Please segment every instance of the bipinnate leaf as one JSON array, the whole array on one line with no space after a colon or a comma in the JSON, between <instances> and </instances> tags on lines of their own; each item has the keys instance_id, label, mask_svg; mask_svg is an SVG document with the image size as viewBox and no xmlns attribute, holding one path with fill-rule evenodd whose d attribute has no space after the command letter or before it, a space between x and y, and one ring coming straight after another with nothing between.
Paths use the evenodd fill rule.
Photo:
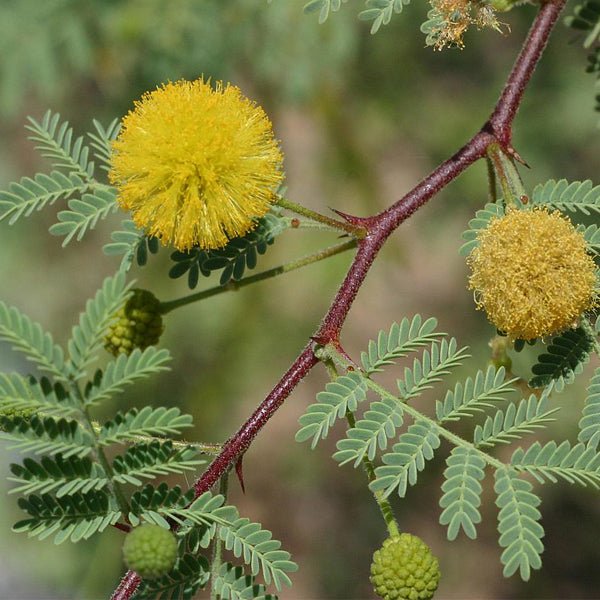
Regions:
<instances>
[{"instance_id":1,"label":"bipinnate leaf","mask_svg":"<svg viewBox=\"0 0 600 600\"><path fill-rule=\"evenodd\" d=\"M569 329L554 337L548 345L545 353L539 355L536 364L531 368L534 375L530 380L528 385L535 388L547 386L554 382L554 389L561 392L567 384L572 383L576 375L582 372L584 366L589 360L589 354L595 342L586 329L581 326L575 329Z\"/></svg>"},{"instance_id":2,"label":"bipinnate leaf","mask_svg":"<svg viewBox=\"0 0 600 600\"><path fill-rule=\"evenodd\" d=\"M484 478L485 461L477 451L462 447L456 447L447 458L447 467L444 473L445 480L442 486L443 495L440 500L440 506L444 509L440 517L440 524L448 526L447 535L449 540L455 540L461 528L470 539L475 539L477 534L475 525L481 522L481 516L480 511L482 487L481 482Z\"/></svg>"},{"instance_id":3,"label":"bipinnate leaf","mask_svg":"<svg viewBox=\"0 0 600 600\"><path fill-rule=\"evenodd\" d=\"M400 13L405 5L409 4L411 0L366 0L366 9L359 13L358 18L365 21L373 21L371 26L370 33L374 34L379 30L381 26L389 24L391 18L394 13Z\"/></svg>"},{"instance_id":4,"label":"bipinnate leaf","mask_svg":"<svg viewBox=\"0 0 600 600\"><path fill-rule=\"evenodd\" d=\"M135 595L136 599L154 600L158 598L177 600L191 600L195 597L197 592L207 584L210 578L210 566L206 557L187 552L179 557L173 569L167 574L159 578L142 580L140 585Z\"/></svg>"},{"instance_id":5,"label":"bipinnate leaf","mask_svg":"<svg viewBox=\"0 0 600 600\"><path fill-rule=\"evenodd\" d=\"M394 437L398 428L403 424L403 414L402 405L399 400L390 398L382 398L381 401L376 401L370 404L369 409L364 413L363 418L357 421L354 427L349 429L346 433L346 438L339 440L336 445L338 450L332 457L342 465L354 460L354 467L358 466L366 456L370 460L374 460L377 450L385 450L388 444L388 440Z\"/></svg>"},{"instance_id":6,"label":"bipinnate leaf","mask_svg":"<svg viewBox=\"0 0 600 600\"><path fill-rule=\"evenodd\" d=\"M27 359L35 363L40 370L50 373L58 380L64 380L67 376L64 363L64 356L62 348L55 343L50 333L44 331L41 325L22 313L15 307L10 307L0 300L0 339L9 342L14 349L25 354Z\"/></svg>"},{"instance_id":7,"label":"bipinnate leaf","mask_svg":"<svg viewBox=\"0 0 600 600\"><path fill-rule=\"evenodd\" d=\"M579 430L578 440L585 443L589 441L594 437L600 435L600 367L597 367L587 389L587 394L581 418L579 422Z\"/></svg>"},{"instance_id":8,"label":"bipinnate leaf","mask_svg":"<svg viewBox=\"0 0 600 600\"><path fill-rule=\"evenodd\" d=\"M396 490L400 497L404 497L409 485L414 485L417 480L418 473L424 469L426 461L433 458L435 449L439 448L440 442L437 425L432 422L420 420L414 423L398 438L398 442L392 447L391 451L382 457L383 466L375 468L375 479L368 485L372 491L382 491L386 497Z\"/></svg>"},{"instance_id":9,"label":"bipinnate leaf","mask_svg":"<svg viewBox=\"0 0 600 600\"><path fill-rule=\"evenodd\" d=\"M501 561L504 566L503 574L507 577L511 576L518 570L522 579L528 582L532 569L539 569L542 565L540 556L544 548L542 541L544 530L540 524L541 514L538 508L541 502L538 496L532 493L532 486L529 482L519 478L515 470L508 467L496 470L494 488L497 495L496 505L499 509L498 520L499 544L504 550L501 556Z\"/></svg>"},{"instance_id":10,"label":"bipinnate leaf","mask_svg":"<svg viewBox=\"0 0 600 600\"><path fill-rule=\"evenodd\" d=\"M18 182L11 183L6 191L0 191L0 221L8 217L10 226L20 218L30 216L33 212L41 210L45 207L53 204L60 199L65 199L75 195L80 195L92 191L94 185L84 180L77 174L73 173L66 174L55 170L48 174L38 173L33 178L25 177Z\"/></svg>"},{"instance_id":11,"label":"bipinnate leaf","mask_svg":"<svg viewBox=\"0 0 600 600\"><path fill-rule=\"evenodd\" d=\"M446 334L436 332L437 320L433 318L429 318L424 321L418 313L410 320L406 317L402 319L400 323L393 323L388 331L379 331L376 341L371 339L368 344L368 350L361 353L361 361L364 370L367 375L382 371L384 366L391 364L397 359L406 356L410 353L429 344L434 340L442 337Z\"/></svg>"},{"instance_id":12,"label":"bipinnate leaf","mask_svg":"<svg viewBox=\"0 0 600 600\"><path fill-rule=\"evenodd\" d=\"M596 489L600 489L600 454L597 447L599 435L587 444L580 443L573 445L566 440L559 444L553 440L543 445L539 442L535 442L526 451L521 448L516 449L511 459L511 464L516 470L528 473L542 483L549 481L556 483L558 477L572 484L576 483L585 486L589 484Z\"/></svg>"},{"instance_id":13,"label":"bipinnate leaf","mask_svg":"<svg viewBox=\"0 0 600 600\"><path fill-rule=\"evenodd\" d=\"M84 402L88 406L95 405L123 390L124 386L133 384L137 380L168 369L165 365L171 358L169 351L165 349L159 349L151 346L142 351L138 348L134 349L129 355L121 354L114 360L109 362L103 371L97 371L96 375L86 389Z\"/></svg>"},{"instance_id":14,"label":"bipinnate leaf","mask_svg":"<svg viewBox=\"0 0 600 600\"><path fill-rule=\"evenodd\" d=\"M79 322L72 330L71 338L68 343L69 356L75 378L79 378L85 375L85 368L95 357L95 353L103 343L103 339L111 323L115 318L117 310L125 303L131 284L126 285L125 274L119 271L116 275L105 279L101 288L96 294L94 298L87 301L85 311L80 315Z\"/></svg>"},{"instance_id":15,"label":"bipinnate leaf","mask_svg":"<svg viewBox=\"0 0 600 600\"><path fill-rule=\"evenodd\" d=\"M311 448L315 448L320 439L325 439L336 420L345 417L347 411L353 412L366 397L367 386L363 376L356 372L351 372L339 377L326 385L325 391L319 392L316 397L317 402L309 406L305 414L300 417L299 422L302 426L296 434L296 441L301 442L312 438Z\"/></svg>"},{"instance_id":16,"label":"bipinnate leaf","mask_svg":"<svg viewBox=\"0 0 600 600\"><path fill-rule=\"evenodd\" d=\"M493 406L492 402L503 400L505 395L514 391L511 385L515 379L505 381L505 367L496 368L490 365L485 373L478 371L474 379L469 377L462 383L456 383L454 390L448 390L443 401L436 401L436 415L439 422L459 420L463 416L471 416L477 412L482 412L487 408Z\"/></svg>"},{"instance_id":17,"label":"bipinnate leaf","mask_svg":"<svg viewBox=\"0 0 600 600\"><path fill-rule=\"evenodd\" d=\"M427 389L433 388L433 384L441 381L443 376L448 375L452 369L462 364L462 360L468 356L466 347L458 348L456 338L450 338L450 340L442 339L440 343L435 342L431 344L430 348L423 351L421 359L414 359L412 368L405 367L403 373L403 379L397 381L400 398L405 401L418 396Z\"/></svg>"},{"instance_id":18,"label":"bipinnate leaf","mask_svg":"<svg viewBox=\"0 0 600 600\"><path fill-rule=\"evenodd\" d=\"M193 289L197 286L200 274L206 277L210 276L213 272L221 271L220 280L220 285L225 285L232 281L240 281L248 270L256 268L259 255L265 254L269 246L273 244L276 237L291 226L292 219L271 213L267 214L257 220L257 227L245 235L240 237L232 238L224 248L211 250L192 249L188 252L175 251L170 257L175 263L169 271L169 277L176 279L187 274L189 288Z\"/></svg>"},{"instance_id":19,"label":"bipinnate leaf","mask_svg":"<svg viewBox=\"0 0 600 600\"><path fill-rule=\"evenodd\" d=\"M71 398L60 383L53 384L46 378L42 378L38 381L31 376L27 379L16 373L0 373L0 412L26 411L41 412L46 416L72 416L79 413L80 408L78 403Z\"/></svg>"},{"instance_id":20,"label":"bipinnate leaf","mask_svg":"<svg viewBox=\"0 0 600 600\"><path fill-rule=\"evenodd\" d=\"M96 490L85 493L76 492L58 499L50 494L35 495L19 498L18 503L23 511L29 514L29 518L20 521L14 525L13 531L20 532L27 532L30 537L35 537L42 540L54 534L54 544L59 544L67 540L74 542L86 539L116 523L121 516L120 511L112 506L112 502L108 493L102 490Z\"/></svg>"},{"instance_id":21,"label":"bipinnate leaf","mask_svg":"<svg viewBox=\"0 0 600 600\"><path fill-rule=\"evenodd\" d=\"M118 206L116 202L116 189L110 186L98 184L93 192L84 194L79 198L73 198L68 201L68 210L63 210L58 213L58 222L49 228L50 235L64 236L63 247L75 238L77 241L81 241L86 233L95 228L99 220L104 219L117 210Z\"/></svg>"},{"instance_id":22,"label":"bipinnate leaf","mask_svg":"<svg viewBox=\"0 0 600 600\"><path fill-rule=\"evenodd\" d=\"M179 434L181 429L193 426L191 415L181 414L180 408L174 407L170 408L145 406L141 410L132 409L124 413L118 413L114 419L104 424L98 435L98 440L101 445L109 445L115 443L123 443L129 440L135 440L143 436L154 436L175 435Z\"/></svg>"},{"instance_id":23,"label":"bipinnate leaf","mask_svg":"<svg viewBox=\"0 0 600 600\"><path fill-rule=\"evenodd\" d=\"M277 600L276 596L267 593L264 585L257 583L256 577L245 572L241 566L235 566L230 563L224 563L221 567L214 583L214 590L222 600Z\"/></svg>"},{"instance_id":24,"label":"bipinnate leaf","mask_svg":"<svg viewBox=\"0 0 600 600\"><path fill-rule=\"evenodd\" d=\"M94 169L94 163L89 160L89 149L83 142L83 135L73 140L73 130L66 121L61 122L59 114L48 110L40 122L28 116L29 123L26 127L30 133L29 139L36 143L35 148L45 157L51 160L54 168L65 170L69 173L73 173L87 181L93 179Z\"/></svg>"},{"instance_id":25,"label":"bipinnate leaf","mask_svg":"<svg viewBox=\"0 0 600 600\"><path fill-rule=\"evenodd\" d=\"M573 212L578 211L586 215L600 212L600 185L594 186L591 180L569 182L563 179L557 181L552 179L542 184L537 185L532 192L531 201L533 205L543 205L556 208L562 211Z\"/></svg>"},{"instance_id":26,"label":"bipinnate leaf","mask_svg":"<svg viewBox=\"0 0 600 600\"><path fill-rule=\"evenodd\" d=\"M465 241L459 250L460 256L468 256L474 248L478 246L478 236L480 232L488 227L492 219L500 217L504 214L504 206L500 203L487 203L483 209L477 211L475 218L469 221L469 229L463 232L462 237Z\"/></svg>"},{"instance_id":27,"label":"bipinnate leaf","mask_svg":"<svg viewBox=\"0 0 600 600\"><path fill-rule=\"evenodd\" d=\"M94 445L94 440L90 433L84 429L75 421L62 418L57 420L51 417L41 417L34 415L28 419L0 417L0 439L9 440L8 449L17 449L23 453L30 452L34 454L48 454L53 456L60 453L65 459L72 456L83 457L91 453Z\"/></svg>"},{"instance_id":28,"label":"bipinnate leaf","mask_svg":"<svg viewBox=\"0 0 600 600\"><path fill-rule=\"evenodd\" d=\"M168 440L164 441L155 440L148 443L137 444L128 448L125 453L114 458L112 466L115 473L114 480L120 483L141 486L144 482L139 478L152 479L162 475L178 474L193 470L207 461L198 459L199 452L192 446L175 447L172 441Z\"/></svg>"},{"instance_id":29,"label":"bipinnate leaf","mask_svg":"<svg viewBox=\"0 0 600 600\"><path fill-rule=\"evenodd\" d=\"M53 457L45 456L38 462L29 457L25 458L22 465L18 464L10 464L12 475L7 478L18 486L11 488L10 493L18 493L23 495L52 493L58 498L80 492L84 494L90 491L104 488L109 481L99 464L94 462L87 456L82 458L74 456L65 459L60 453Z\"/></svg>"}]
</instances>

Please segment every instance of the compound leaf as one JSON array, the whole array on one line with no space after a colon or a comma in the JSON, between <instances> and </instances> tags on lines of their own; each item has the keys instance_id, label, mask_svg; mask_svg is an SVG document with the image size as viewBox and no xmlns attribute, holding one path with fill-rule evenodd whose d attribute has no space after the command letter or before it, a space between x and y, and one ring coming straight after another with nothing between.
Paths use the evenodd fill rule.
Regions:
<instances>
[{"instance_id":1,"label":"compound leaf","mask_svg":"<svg viewBox=\"0 0 600 600\"><path fill-rule=\"evenodd\" d=\"M375 478L369 486L372 491L382 491L387 498L396 489L400 497L405 497L408 485L414 485L417 480L418 473L424 469L426 460L432 460L435 449L439 448L440 442L437 426L432 422L420 420L414 423L398 438L398 442L392 447L392 451L382 457L383 466L375 468Z\"/></svg>"},{"instance_id":2,"label":"compound leaf","mask_svg":"<svg viewBox=\"0 0 600 600\"><path fill-rule=\"evenodd\" d=\"M380 331L376 341L370 340L368 344L368 351L361 353L361 362L367 375L382 371L384 366L393 363L395 359L406 356L419 348L427 345L437 338L444 336L446 334L435 332L437 320L433 318L426 319L423 323L422 317L417 314L410 320L406 317L399 323L393 323L388 332Z\"/></svg>"},{"instance_id":3,"label":"compound leaf","mask_svg":"<svg viewBox=\"0 0 600 600\"><path fill-rule=\"evenodd\" d=\"M503 468L496 471L494 488L497 495L496 505L499 509L498 520L499 544L504 550L501 556L501 561L504 566L503 573L507 578L519 570L521 578L525 581L529 581L531 569L538 569L542 566L540 556L544 548L542 541L545 532L539 522L541 515L537 507L542 503L538 496L531 492L532 486L529 482L519 478L514 469L508 468Z\"/></svg>"},{"instance_id":4,"label":"compound leaf","mask_svg":"<svg viewBox=\"0 0 600 600\"><path fill-rule=\"evenodd\" d=\"M447 467L444 472L445 481L442 486L443 495L440 500L440 506L444 509L440 517L440 524L448 526L447 534L448 540L455 540L461 528L469 538L475 539L477 534L475 525L481 522L481 516L480 511L482 487L480 482L484 479L485 460L474 450L456 446L446 461Z\"/></svg>"},{"instance_id":5,"label":"compound leaf","mask_svg":"<svg viewBox=\"0 0 600 600\"><path fill-rule=\"evenodd\" d=\"M363 377L357 372L351 372L339 377L334 381L327 384L325 391L319 392L316 397L317 402L309 406L305 414L300 417L299 422L301 427L296 434L296 441L301 442L312 438L311 448L315 448L320 439L325 439L336 420L345 417L347 411L354 412L358 406L366 397L366 383Z\"/></svg>"}]
</instances>

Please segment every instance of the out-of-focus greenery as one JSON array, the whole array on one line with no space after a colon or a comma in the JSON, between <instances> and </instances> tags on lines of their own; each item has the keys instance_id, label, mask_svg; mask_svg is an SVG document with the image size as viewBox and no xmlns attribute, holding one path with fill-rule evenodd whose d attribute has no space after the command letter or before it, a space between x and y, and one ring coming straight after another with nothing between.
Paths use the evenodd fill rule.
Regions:
<instances>
[{"instance_id":1,"label":"out-of-focus greenery","mask_svg":"<svg viewBox=\"0 0 600 600\"><path fill-rule=\"evenodd\" d=\"M2 0L0 16L0 188L40 167L22 128L27 114L40 118L47 108L57 110L83 132L94 117L106 122L128 111L136 97L165 81L202 76L231 81L268 110L284 149L290 199L324 210L329 206L359 214L374 213L398 198L478 129L492 108L536 9L529 5L504 16L512 33L469 32L464 51L435 52L425 48L419 28L428 6L414 3L375 36L344 6L323 25L302 13L303 0L49 0ZM122 398L123 405L176 404L194 415L198 439L218 442L231 435L275 383L317 325L348 265L347 255L308 269L197 304L168 315L163 343L174 351L174 370ZM334 450L334 440L313 454L292 440L300 413L324 384L325 374L318 370L292 395L257 440L243 462L247 491L243 497L234 482L231 500L253 519L262 520L285 544L302 567L287 598L367 598L370 555L384 537L383 526L364 482L347 468L339 469L325 450ZM468 218L486 201L485 165L476 165L406 223L385 246L350 315L342 337L347 351L357 354L378 329L415 312L438 317L442 328L473 347L469 369L485 367L492 328L475 309L466 285L466 271L458 250ZM592 495L562 484L545 497L546 565L525 588L519 581L502 579L492 513L485 516L478 541L447 542L439 525L438 487L444 466L439 461L397 508L401 527L423 537L440 557L443 573L440 598L593 598L599 588L595 532L600 524L600 510ZM515 125L514 145L532 168L522 174L530 187L550 177L591 178L597 173L598 135L584 52L572 41L576 34L559 26L535 75ZM117 266L117 259L103 256L99 247L108 240L102 227L82 243L65 249L45 230L55 219L49 210L13 227L0 223L2 299L39 320L63 343L82 303ZM87 544L54 549L50 542L30 541L7 530L17 511L11 497L1 498L0 598L99 597L108 595L120 574L120 532L112 531ZM168 281L168 250L164 248L150 265L133 273L140 287L147 287L163 300L186 294L185 281ZM291 233L278 240L261 263L265 268L321 245L321 233ZM564 408L557 430L572 431L583 399L582 386L572 388L556 399ZM0 347L1 370L26 369L4 345ZM534 355L526 351L515 357L516 371L525 375Z\"/></svg>"}]
</instances>

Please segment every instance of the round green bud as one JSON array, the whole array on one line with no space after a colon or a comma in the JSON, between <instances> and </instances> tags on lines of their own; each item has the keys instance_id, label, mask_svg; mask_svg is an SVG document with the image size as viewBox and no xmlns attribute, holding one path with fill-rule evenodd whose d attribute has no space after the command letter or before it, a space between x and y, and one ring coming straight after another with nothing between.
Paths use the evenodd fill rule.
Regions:
<instances>
[{"instance_id":1,"label":"round green bud","mask_svg":"<svg viewBox=\"0 0 600 600\"><path fill-rule=\"evenodd\" d=\"M440 574L438 560L432 554L430 548L418 537L407 533L403 533L398 536L394 536L385 540L381 548L374 553L371 568L371 582L377 595L384 600L428 600L432 598L439 584Z\"/></svg>"},{"instance_id":2,"label":"round green bud","mask_svg":"<svg viewBox=\"0 0 600 600\"><path fill-rule=\"evenodd\" d=\"M121 353L130 354L135 348L144 349L149 346L156 344L159 340L164 328L160 311L160 302L150 291L141 289L134 289L130 297L122 308L117 313L115 321L109 330L105 338L105 347L108 351L116 356Z\"/></svg>"},{"instance_id":3,"label":"round green bud","mask_svg":"<svg viewBox=\"0 0 600 600\"><path fill-rule=\"evenodd\" d=\"M133 529L127 534L123 546L123 552L124 560L128 568L135 571L144 579L151 579L163 576L173 568L177 557L177 542L173 533L169 530L153 524L144 524Z\"/></svg>"}]
</instances>

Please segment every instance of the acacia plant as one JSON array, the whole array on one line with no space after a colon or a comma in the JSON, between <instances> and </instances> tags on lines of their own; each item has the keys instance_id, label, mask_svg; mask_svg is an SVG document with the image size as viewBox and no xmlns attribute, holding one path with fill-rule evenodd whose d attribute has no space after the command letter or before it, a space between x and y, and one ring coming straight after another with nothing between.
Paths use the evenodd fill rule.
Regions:
<instances>
[{"instance_id":1,"label":"acacia plant","mask_svg":"<svg viewBox=\"0 0 600 600\"><path fill-rule=\"evenodd\" d=\"M88 301L65 347L17 308L0 302L0 337L31 362L32 373L0 373L1 438L24 457L10 466L12 490L24 515L12 528L33 538L76 543L113 527L123 531L126 572L112 595L114 600L136 597L190 598L204 588L216 599L268 598L290 584L297 566L268 529L242 516L226 499L230 471L243 483L242 459L263 427L313 367L325 368L331 380L300 419L296 440L317 447L339 419L347 424L332 460L356 468L379 506L387 539L374 553L370 581L381 598L431 599L445 571L425 542L396 519L389 497L406 495L444 441L449 449L440 496L440 522L450 542L461 534L476 539L485 477L493 480L500 560L506 577L529 579L532 569L542 569L541 495L533 485L560 481L600 489L600 367L590 379L578 426L570 439L553 439L547 425L561 416L557 395L580 375L592 355L598 352L598 276L600 185L556 178L526 189L518 172L525 163L512 143L513 124L531 78L564 6L564 0L542 1L495 107L477 132L409 192L381 212L366 217L349 214L342 202L329 214L309 209L286 196L283 155L267 114L235 86L206 78L165 83L144 95L124 118L104 125L95 120L88 136L80 136L54 111L28 121L29 137L53 169L11 184L0 195L0 218L11 224L49 206L63 204L49 233L63 237L63 246L83 238L100 220L121 219L103 253L121 256L116 270ZM152 404L107 416L98 408L139 380L173 368L159 338L172 310L297 269L343 252L354 253L349 269L323 318L289 368L232 437L217 445L196 440L191 415ZM460 250L472 272L465 284L474 291L473 310L484 310L490 322L491 362L472 359L457 339L440 331L435 317L401 316L387 330L376 332L359 357L348 354L340 338L353 302L385 241L415 212L469 167L486 162L490 197L469 223ZM464 32L472 25L505 32L501 14L519 4L508 0L434 0L422 30L433 49L462 46ZM292 230L315 229L339 235L339 241L313 253L250 275L277 238ZM135 288L135 271L150 262L162 245L171 251L170 279L186 277L191 295L160 302L150 290ZM584 0L565 21L586 34L590 73L600 74L600 3ZM408 0L367 0L359 18L370 21L373 34L404 8ZM513 375L510 356L527 344L538 349L531 378ZM323 21L344 6L342 0L313 0L304 7ZM408 356L392 391L378 382L378 374ZM433 387L439 398L428 408L412 401ZM473 371L464 379L448 384L448 377L461 363ZM202 277L215 279L214 286L195 292ZM181 476L177 486L158 477ZM186 487L182 474L195 479Z\"/></svg>"}]
</instances>

